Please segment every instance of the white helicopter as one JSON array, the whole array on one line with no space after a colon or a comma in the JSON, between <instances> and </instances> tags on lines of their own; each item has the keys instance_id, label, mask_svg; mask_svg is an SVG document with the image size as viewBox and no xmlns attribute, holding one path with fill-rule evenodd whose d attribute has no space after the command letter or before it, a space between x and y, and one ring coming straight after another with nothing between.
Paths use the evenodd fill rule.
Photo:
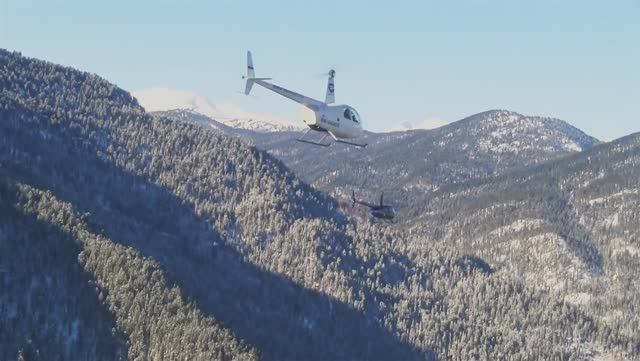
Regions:
<instances>
[{"instance_id":1,"label":"white helicopter","mask_svg":"<svg viewBox=\"0 0 640 361\"><path fill-rule=\"evenodd\" d=\"M259 85L303 105L314 112L315 119L302 121L310 128L298 139L298 141L321 146L329 146L332 139L337 142L364 148L368 144L363 144L350 141L349 139L356 138L363 134L362 121L359 115L355 109L347 105L332 105L335 101L335 87L334 82L335 74L334 70L330 69L325 101L323 102L314 99L297 93L268 82L272 78L256 78L255 74L251 52L247 51L247 75L241 78L246 79L245 94L249 95L254 83ZM325 133L320 140L316 141L306 138L311 130ZM331 137L325 142L328 134Z\"/></svg>"}]
</instances>

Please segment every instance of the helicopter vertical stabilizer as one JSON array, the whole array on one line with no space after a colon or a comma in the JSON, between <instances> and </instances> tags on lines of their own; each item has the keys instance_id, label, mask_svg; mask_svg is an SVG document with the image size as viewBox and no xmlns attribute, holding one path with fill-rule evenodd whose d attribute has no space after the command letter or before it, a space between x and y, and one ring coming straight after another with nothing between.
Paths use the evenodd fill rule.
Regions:
<instances>
[{"instance_id":1,"label":"helicopter vertical stabilizer","mask_svg":"<svg viewBox=\"0 0 640 361\"><path fill-rule=\"evenodd\" d=\"M247 51L247 72L246 76L245 95L249 95L253 85L255 76L255 69L254 71L252 56L251 51Z\"/></svg>"},{"instance_id":2,"label":"helicopter vertical stabilizer","mask_svg":"<svg viewBox=\"0 0 640 361\"><path fill-rule=\"evenodd\" d=\"M334 82L335 74L335 70L330 70L328 74L329 75L327 87L325 100L325 104L331 104L335 102L335 86Z\"/></svg>"}]
</instances>

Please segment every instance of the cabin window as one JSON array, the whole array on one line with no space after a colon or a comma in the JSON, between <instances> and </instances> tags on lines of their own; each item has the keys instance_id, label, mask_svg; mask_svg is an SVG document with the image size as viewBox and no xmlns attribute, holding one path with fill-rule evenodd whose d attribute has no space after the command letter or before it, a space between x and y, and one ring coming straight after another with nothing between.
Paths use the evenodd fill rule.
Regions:
<instances>
[{"instance_id":1,"label":"cabin window","mask_svg":"<svg viewBox=\"0 0 640 361\"><path fill-rule=\"evenodd\" d=\"M344 112L344 116L345 118L357 123L359 122L359 118L357 114L354 110L350 108L346 108Z\"/></svg>"},{"instance_id":2,"label":"cabin window","mask_svg":"<svg viewBox=\"0 0 640 361\"><path fill-rule=\"evenodd\" d=\"M354 122L359 123L359 116L356 111L352 109L350 112L351 114L351 118Z\"/></svg>"}]
</instances>

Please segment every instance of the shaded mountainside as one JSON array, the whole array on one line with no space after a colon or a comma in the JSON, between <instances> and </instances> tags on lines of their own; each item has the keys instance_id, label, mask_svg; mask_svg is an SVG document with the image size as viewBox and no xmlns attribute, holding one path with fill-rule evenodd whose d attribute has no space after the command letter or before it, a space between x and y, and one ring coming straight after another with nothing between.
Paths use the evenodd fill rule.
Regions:
<instances>
[{"instance_id":1,"label":"shaded mountainside","mask_svg":"<svg viewBox=\"0 0 640 361\"><path fill-rule=\"evenodd\" d=\"M0 323L1 358L33 360L105 360L128 359L178 359L187 354L198 360L223 359L256 359L255 352L239 342L213 319L204 315L192 304L185 302L178 288L168 285L166 274L159 265L130 248L124 247L88 230L85 220L87 215L79 215L70 204L62 202L47 192L43 192L2 175L0 182L0 192L3 208L3 229L7 241L0 243L8 277L3 279L4 286L1 304L9 311Z\"/></svg>"},{"instance_id":2,"label":"shaded mountainside","mask_svg":"<svg viewBox=\"0 0 640 361\"><path fill-rule=\"evenodd\" d=\"M481 258L464 256L451 247L410 242L402 234L378 225L353 223L338 211L336 202L297 179L281 162L239 140L190 124L148 115L129 94L93 75L0 50L0 192L4 217L0 242L3 289L14 290L0 296L0 311L31 299L30 308L18 307L12 317L0 317L0 359L13 359L21 352L54 354L46 359L119 359L188 359L346 360L551 358L578 359L597 354L632 357L640 351L637 335L624 334L557 297L530 288L514 278L494 271ZM57 310L50 330L36 327L52 299L79 310L95 310L89 315ZM54 282L62 288L54 292L40 280L47 267L64 269ZM36 251L40 258L21 258L22 265L3 255L28 251L44 242L48 248ZM51 230L44 239L21 226L30 222ZM66 337L76 322L85 339ZM28 330L32 336L15 335L12 330ZM35 279L37 288L24 287Z\"/></svg>"},{"instance_id":3,"label":"shaded mountainside","mask_svg":"<svg viewBox=\"0 0 640 361\"><path fill-rule=\"evenodd\" d=\"M558 119L526 116L505 110L495 110L474 115L434 130L418 130L378 134L368 133L362 141L369 144L364 150L340 144L333 144L330 148L322 149L294 141L301 134L294 132L284 132L263 134L234 128L223 129L226 134L238 135L280 159L302 179L320 189L346 199L352 188L366 198L376 199L380 192L386 192L388 200L400 209L410 209L423 201L425 194L437 190L442 186L495 176L524 166L539 164L548 160L584 150L598 144L598 140L585 134L578 129ZM195 123L202 123L202 115L176 110L162 113L165 117L183 121L190 119Z\"/></svg>"},{"instance_id":4,"label":"shaded mountainside","mask_svg":"<svg viewBox=\"0 0 640 361\"><path fill-rule=\"evenodd\" d=\"M111 332L116 323L105 305L100 302L102 295L96 288L95 279L78 264L78 256L81 248L74 238L36 216L24 211L17 198L22 198L22 190L16 188L14 184L8 184L5 177L0 178L0 290L0 359L13 360L22 357L26 360L46 359L51 360L114 360L126 355L126 339L120 334Z\"/></svg>"},{"instance_id":5,"label":"shaded mountainside","mask_svg":"<svg viewBox=\"0 0 640 361\"><path fill-rule=\"evenodd\" d=\"M640 330L640 236L640 134L634 134L563 159L512 173L494 180L468 185L454 186L432 195L423 207L414 210L412 232L417 235L416 243L428 239L449 244L489 261L492 267L525 279L532 286L549 290L630 335L637 334Z\"/></svg>"}]
</instances>

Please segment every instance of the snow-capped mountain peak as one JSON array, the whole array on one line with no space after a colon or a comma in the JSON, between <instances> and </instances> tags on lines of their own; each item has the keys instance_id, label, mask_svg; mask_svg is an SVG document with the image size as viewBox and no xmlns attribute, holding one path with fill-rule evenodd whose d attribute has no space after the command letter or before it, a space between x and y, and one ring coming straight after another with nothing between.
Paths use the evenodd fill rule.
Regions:
<instances>
[{"instance_id":1,"label":"snow-capped mountain peak","mask_svg":"<svg viewBox=\"0 0 640 361\"><path fill-rule=\"evenodd\" d=\"M299 130L301 127L290 123L274 115L250 112L243 109L237 105L230 102L224 102L216 104L197 94L187 91L158 87L133 92L139 103L147 112L166 111L180 109L189 110L206 116L218 122L233 128L247 129L262 132L294 130Z\"/></svg>"}]
</instances>

